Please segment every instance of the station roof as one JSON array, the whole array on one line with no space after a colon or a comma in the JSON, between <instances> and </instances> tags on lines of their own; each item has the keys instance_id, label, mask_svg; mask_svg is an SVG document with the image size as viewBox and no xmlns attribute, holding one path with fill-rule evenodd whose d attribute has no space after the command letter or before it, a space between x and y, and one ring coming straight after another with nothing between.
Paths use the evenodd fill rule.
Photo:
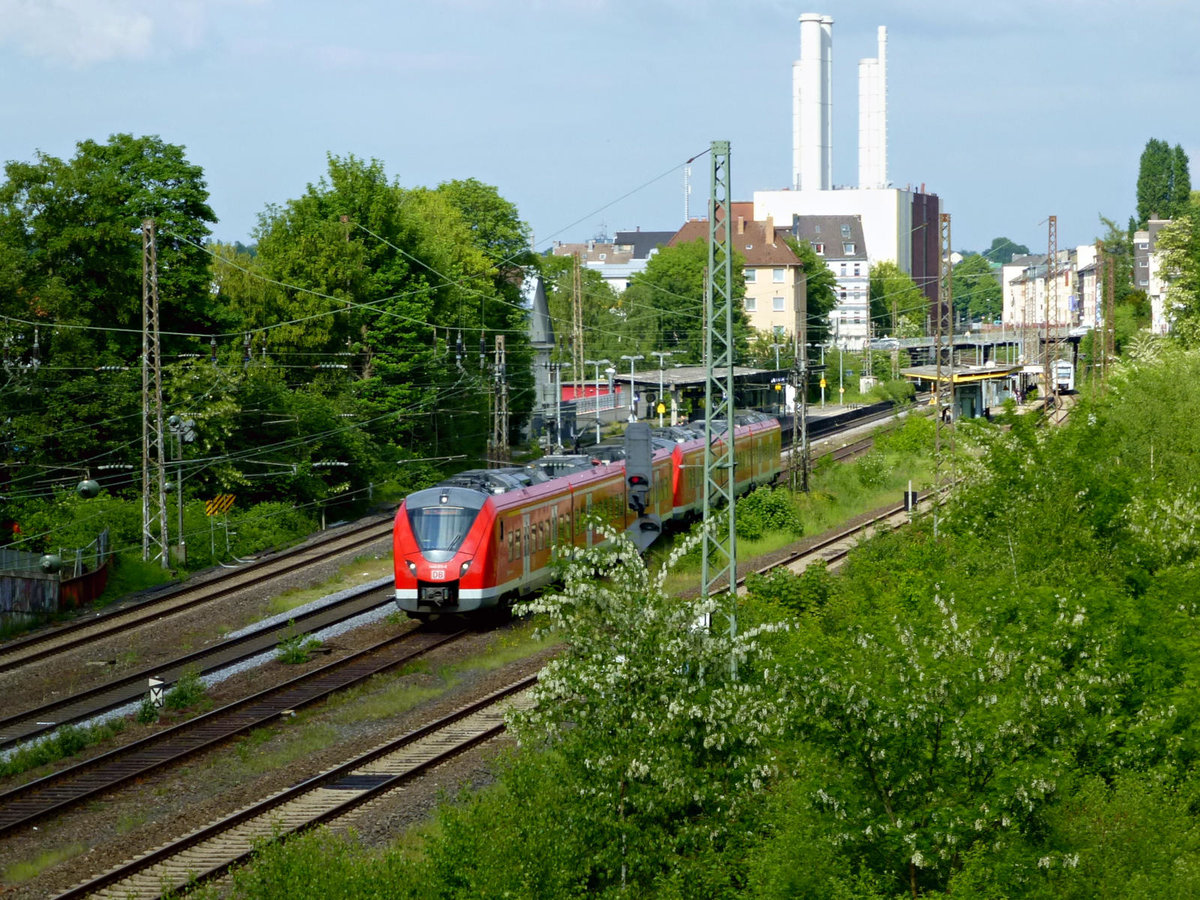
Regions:
<instances>
[{"instance_id":1,"label":"station roof","mask_svg":"<svg viewBox=\"0 0 1200 900\"><path fill-rule=\"evenodd\" d=\"M669 366L662 369L644 369L635 373L632 380L634 384L643 384L657 387L660 381L660 370L662 382L666 387L678 387L703 386L706 381L706 369L702 366ZM745 384L771 383L773 376L787 377L787 370L768 370L734 366L733 373L735 382ZM630 382L629 371L622 373L618 367L613 380L620 382Z\"/></svg>"},{"instance_id":2,"label":"station roof","mask_svg":"<svg viewBox=\"0 0 1200 900\"><path fill-rule=\"evenodd\" d=\"M1004 378L1022 372L1023 365L957 366L952 369L947 364L940 369L940 382L949 384L952 376L954 385ZM939 381L939 368L934 364L903 369L901 375L912 380Z\"/></svg>"}]
</instances>

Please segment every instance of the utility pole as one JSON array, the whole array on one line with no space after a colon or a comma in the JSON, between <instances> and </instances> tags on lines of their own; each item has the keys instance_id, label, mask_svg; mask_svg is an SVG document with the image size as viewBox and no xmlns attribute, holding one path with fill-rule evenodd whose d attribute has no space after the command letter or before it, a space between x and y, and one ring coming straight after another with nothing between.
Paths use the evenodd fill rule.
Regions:
<instances>
[{"instance_id":1,"label":"utility pole","mask_svg":"<svg viewBox=\"0 0 1200 900\"><path fill-rule=\"evenodd\" d=\"M1091 348L1090 384L1093 394L1097 392L1101 379L1101 372L1105 333L1101 329L1105 275L1104 242L1097 240L1095 244L1095 276L1093 294L1094 309L1091 338Z\"/></svg>"},{"instance_id":2,"label":"utility pole","mask_svg":"<svg viewBox=\"0 0 1200 900\"><path fill-rule=\"evenodd\" d=\"M703 520L708 523L720 506L726 507L727 519L721 533L705 528L702 539L701 594L708 599L723 593L728 599L730 636L736 638L736 586L735 430L732 259L733 255L730 228L730 145L728 141L716 141L711 144L711 192L708 213L708 261L705 294L706 325L705 340L706 385L705 390L705 477L703 497ZM719 426L724 428L724 436L717 444ZM731 660L731 665L736 672L736 662Z\"/></svg>"},{"instance_id":3,"label":"utility pole","mask_svg":"<svg viewBox=\"0 0 1200 900\"><path fill-rule=\"evenodd\" d=\"M630 365L630 386L629 409L629 422L636 421L637 417L636 412L636 403L635 399L636 395L634 388L635 366L635 362L644 359L644 355L639 354L635 355L622 355L620 359L629 361Z\"/></svg>"},{"instance_id":4,"label":"utility pole","mask_svg":"<svg viewBox=\"0 0 1200 900\"><path fill-rule=\"evenodd\" d=\"M807 273L800 272L795 294L796 300L794 307L794 333L795 345L791 378L794 394L793 417L793 447L789 457L789 482L792 490L809 491L809 455L807 421L808 359L807 340Z\"/></svg>"},{"instance_id":5,"label":"utility pole","mask_svg":"<svg viewBox=\"0 0 1200 900\"><path fill-rule=\"evenodd\" d=\"M489 448L489 460L494 465L501 466L507 464L510 459L508 409L508 387L506 371L505 340L504 335L496 335L495 342L493 378L495 386L494 395L494 409L492 435Z\"/></svg>"},{"instance_id":6,"label":"utility pole","mask_svg":"<svg viewBox=\"0 0 1200 900\"><path fill-rule=\"evenodd\" d=\"M948 302L952 300L951 295L948 247L950 242L948 214L939 214L940 236L938 290L935 313L935 424L934 491L940 490L941 453L943 418L943 367L944 347L943 342L946 329L947 309ZM933 535L937 539L939 518L938 514L939 502L935 495L933 503ZM951 409L953 402L953 388L951 387Z\"/></svg>"},{"instance_id":7,"label":"utility pole","mask_svg":"<svg viewBox=\"0 0 1200 900\"><path fill-rule=\"evenodd\" d=\"M585 360L584 365L594 365L596 374L596 391L595 395L596 405L596 441L598 445L601 440L601 428L600 405L599 401L600 397L600 365L611 365L611 361L606 358L599 360Z\"/></svg>"},{"instance_id":8,"label":"utility pole","mask_svg":"<svg viewBox=\"0 0 1200 900\"><path fill-rule=\"evenodd\" d=\"M142 224L143 250L142 405L143 413L142 470L143 530L143 561L152 559L151 546L155 546L163 569L169 568L169 546L165 484L164 433L158 305L159 300L158 289L155 226L153 219L145 219ZM158 523L156 535L154 520Z\"/></svg>"},{"instance_id":9,"label":"utility pole","mask_svg":"<svg viewBox=\"0 0 1200 900\"><path fill-rule=\"evenodd\" d=\"M1103 380L1106 386L1109 372L1110 361L1115 361L1115 280L1116 260L1111 254L1107 258L1105 290L1104 335L1104 357Z\"/></svg>"},{"instance_id":10,"label":"utility pole","mask_svg":"<svg viewBox=\"0 0 1200 900\"><path fill-rule=\"evenodd\" d=\"M584 335L583 318L581 264L579 252L574 254L572 302L573 300L573 319L572 362L576 402L582 396L583 386L586 376L584 365Z\"/></svg>"},{"instance_id":11,"label":"utility pole","mask_svg":"<svg viewBox=\"0 0 1200 900\"><path fill-rule=\"evenodd\" d=\"M1045 396L1043 402L1043 410L1049 410L1057 407L1057 378L1053 371L1052 348L1057 352L1051 336L1051 321L1052 309L1056 324L1058 315L1057 302L1057 218L1051 214L1048 218L1048 247L1046 279L1043 373Z\"/></svg>"},{"instance_id":12,"label":"utility pole","mask_svg":"<svg viewBox=\"0 0 1200 900\"><path fill-rule=\"evenodd\" d=\"M664 359L673 355L671 351L652 351L651 355L658 357L660 368L659 390L658 397L658 405L665 406L663 402L664 390ZM658 412L659 418L659 428L663 427L663 410Z\"/></svg>"}]
</instances>

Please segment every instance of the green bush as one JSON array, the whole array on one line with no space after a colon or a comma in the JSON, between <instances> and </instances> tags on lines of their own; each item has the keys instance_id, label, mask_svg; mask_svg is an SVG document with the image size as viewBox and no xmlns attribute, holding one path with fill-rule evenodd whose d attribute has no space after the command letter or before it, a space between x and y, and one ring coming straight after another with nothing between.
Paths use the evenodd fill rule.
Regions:
<instances>
[{"instance_id":1,"label":"green bush","mask_svg":"<svg viewBox=\"0 0 1200 900\"><path fill-rule=\"evenodd\" d=\"M894 379L880 382L873 387L867 395L869 399L877 401L887 401L897 405L909 404L914 400L916 392L914 384L906 379Z\"/></svg>"},{"instance_id":2,"label":"green bush","mask_svg":"<svg viewBox=\"0 0 1200 900\"><path fill-rule=\"evenodd\" d=\"M825 563L821 561L810 565L799 575L785 569L776 569L765 575L750 574L747 578L746 585L751 596L779 604L795 612L802 612L824 606L828 601L833 589L833 577L828 571Z\"/></svg>"},{"instance_id":3,"label":"green bush","mask_svg":"<svg viewBox=\"0 0 1200 900\"><path fill-rule=\"evenodd\" d=\"M738 537L750 540L758 539L769 533L784 533L796 536L802 535L804 530L802 521L790 492L784 488L761 487L737 500L737 514L736 529Z\"/></svg>"},{"instance_id":4,"label":"green bush","mask_svg":"<svg viewBox=\"0 0 1200 900\"><path fill-rule=\"evenodd\" d=\"M858 480L861 485L869 490L873 490L881 487L886 483L888 475L888 467L882 454L876 451L872 451L856 460L853 465Z\"/></svg>"},{"instance_id":5,"label":"green bush","mask_svg":"<svg viewBox=\"0 0 1200 900\"><path fill-rule=\"evenodd\" d=\"M12 776L74 755L87 747L107 739L121 732L126 725L123 719L116 719L87 727L69 724L60 727L47 737L16 749L6 760L0 761L0 777Z\"/></svg>"},{"instance_id":6,"label":"green bush","mask_svg":"<svg viewBox=\"0 0 1200 900\"><path fill-rule=\"evenodd\" d=\"M290 545L304 539L317 529L317 523L311 516L295 508L290 503L268 502L251 507L231 517L230 527L235 534L231 541L231 550L235 556L245 556L272 548Z\"/></svg>"},{"instance_id":7,"label":"green bush","mask_svg":"<svg viewBox=\"0 0 1200 900\"><path fill-rule=\"evenodd\" d=\"M935 439L936 425L932 417L918 414L910 414L905 417L901 426L890 431L878 434L875 439L875 447L878 452L912 455L926 455L932 453Z\"/></svg>"},{"instance_id":8,"label":"green bush","mask_svg":"<svg viewBox=\"0 0 1200 900\"><path fill-rule=\"evenodd\" d=\"M159 710L156 704L155 705L148 695L142 700L135 718L138 723L145 725L152 724L158 720L159 716Z\"/></svg>"},{"instance_id":9,"label":"green bush","mask_svg":"<svg viewBox=\"0 0 1200 900\"><path fill-rule=\"evenodd\" d=\"M169 709L178 710L186 709L196 705L207 699L207 690L197 671L193 669L186 669L180 675L176 683L166 693L164 697L164 707Z\"/></svg>"},{"instance_id":10,"label":"green bush","mask_svg":"<svg viewBox=\"0 0 1200 900\"><path fill-rule=\"evenodd\" d=\"M320 647L322 642L313 636L305 634L293 634L282 639L279 644L276 651L276 660L286 664L302 664L307 662L311 657L313 651Z\"/></svg>"}]
</instances>

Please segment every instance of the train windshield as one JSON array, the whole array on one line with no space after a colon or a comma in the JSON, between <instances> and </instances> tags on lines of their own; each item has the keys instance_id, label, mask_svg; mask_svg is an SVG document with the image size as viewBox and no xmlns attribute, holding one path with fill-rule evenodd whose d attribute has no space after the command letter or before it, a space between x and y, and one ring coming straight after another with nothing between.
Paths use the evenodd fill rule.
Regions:
<instances>
[{"instance_id":1,"label":"train windshield","mask_svg":"<svg viewBox=\"0 0 1200 900\"><path fill-rule=\"evenodd\" d=\"M478 513L477 509L440 505L411 509L407 510L409 522L419 547L423 551L456 551L462 542Z\"/></svg>"}]
</instances>

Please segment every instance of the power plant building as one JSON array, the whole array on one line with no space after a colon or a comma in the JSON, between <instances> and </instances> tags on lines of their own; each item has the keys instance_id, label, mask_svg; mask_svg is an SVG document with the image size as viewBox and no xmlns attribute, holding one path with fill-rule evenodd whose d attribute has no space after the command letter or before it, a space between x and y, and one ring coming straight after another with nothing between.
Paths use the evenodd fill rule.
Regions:
<instances>
[{"instance_id":1,"label":"power plant building","mask_svg":"<svg viewBox=\"0 0 1200 900\"><path fill-rule=\"evenodd\" d=\"M860 217L867 258L872 263L891 261L912 278L930 300L936 299L940 241L938 196L921 189L892 187L887 176L887 31L883 26L877 30L877 56L859 62L859 103L858 186L838 188L832 184L832 17L807 12L800 16L801 56L793 65L793 169L790 189L753 192L754 219L792 222L795 216Z\"/></svg>"}]
</instances>

